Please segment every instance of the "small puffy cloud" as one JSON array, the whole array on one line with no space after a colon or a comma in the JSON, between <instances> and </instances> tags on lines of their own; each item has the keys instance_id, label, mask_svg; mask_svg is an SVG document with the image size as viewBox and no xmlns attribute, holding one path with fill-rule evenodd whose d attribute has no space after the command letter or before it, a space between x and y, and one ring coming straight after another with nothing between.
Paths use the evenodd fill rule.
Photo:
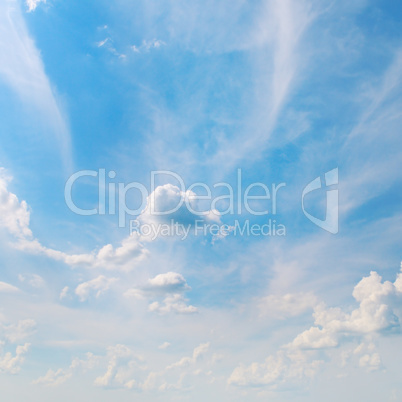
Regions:
<instances>
[{"instance_id":1,"label":"small puffy cloud","mask_svg":"<svg viewBox=\"0 0 402 402\"><path fill-rule=\"evenodd\" d=\"M190 365L195 364L201 357L207 353L210 347L210 342L201 344L194 349L193 352L192 356L188 357L184 357L182 358L178 361L166 367L166 370L170 370L176 368L182 367L186 367Z\"/></svg>"},{"instance_id":2,"label":"small puffy cloud","mask_svg":"<svg viewBox=\"0 0 402 402\"><path fill-rule=\"evenodd\" d=\"M163 343L157 347L159 348L157 349L164 350L170 347L172 345L168 342L165 342Z\"/></svg>"},{"instance_id":3,"label":"small puffy cloud","mask_svg":"<svg viewBox=\"0 0 402 402\"><path fill-rule=\"evenodd\" d=\"M103 293L110 289L111 284L112 284L118 280L118 278L108 278L102 275L101 275L96 278L92 280L82 283L76 287L75 293L79 298L80 301L83 302L87 300L90 296L91 292L96 292L96 298L100 297L102 293Z\"/></svg>"},{"instance_id":4,"label":"small puffy cloud","mask_svg":"<svg viewBox=\"0 0 402 402\"><path fill-rule=\"evenodd\" d=\"M240 365L233 371L228 380L228 384L239 386L259 386L268 385L275 386L282 383L295 382L307 379L313 377L323 363L321 360L310 359L310 355L306 352L297 351L299 352L280 351L266 358L265 362L261 363L253 363L249 366Z\"/></svg>"},{"instance_id":5,"label":"small puffy cloud","mask_svg":"<svg viewBox=\"0 0 402 402\"><path fill-rule=\"evenodd\" d=\"M88 352L85 359L74 358L71 363L70 367L67 369L59 369L55 370L49 369L45 375L33 381L32 384L41 385L52 387L58 386L62 384L72 377L79 369L82 373L92 369L96 367L99 362L99 357L89 352Z\"/></svg>"},{"instance_id":6,"label":"small puffy cloud","mask_svg":"<svg viewBox=\"0 0 402 402\"><path fill-rule=\"evenodd\" d=\"M34 334L36 330L36 322L32 319L24 319L26 320L21 320L16 324L8 324L10 325L2 324L0 326L0 331L4 339L11 343L17 343L21 341Z\"/></svg>"},{"instance_id":7,"label":"small puffy cloud","mask_svg":"<svg viewBox=\"0 0 402 402\"><path fill-rule=\"evenodd\" d=\"M181 293L187 291L191 289L188 285L185 279L181 274L173 272L168 272L163 274L159 274L153 278L148 279L147 284L141 287L135 288L130 289L125 292L125 297L134 297L139 298L150 297L154 295L168 294L175 293Z\"/></svg>"},{"instance_id":8,"label":"small puffy cloud","mask_svg":"<svg viewBox=\"0 0 402 402\"><path fill-rule=\"evenodd\" d=\"M380 368L382 363L381 360L379 353L375 353L371 354L366 354L361 357L359 361L359 366L362 367L366 368L370 371L374 371L379 369Z\"/></svg>"},{"instance_id":9,"label":"small puffy cloud","mask_svg":"<svg viewBox=\"0 0 402 402\"><path fill-rule=\"evenodd\" d=\"M359 360L358 364L360 368L364 368L368 371L376 371L383 367L382 360L380 354L376 350L375 344L372 342L363 342L353 351L354 355L358 356Z\"/></svg>"},{"instance_id":10,"label":"small puffy cloud","mask_svg":"<svg viewBox=\"0 0 402 402\"><path fill-rule=\"evenodd\" d=\"M19 289L16 287L10 284L4 282L0 282L0 293L14 293L19 292Z\"/></svg>"},{"instance_id":11,"label":"small puffy cloud","mask_svg":"<svg viewBox=\"0 0 402 402\"><path fill-rule=\"evenodd\" d=\"M15 346L15 352L10 351L10 349L14 349L14 345L23 341L35 332L36 324L34 320L30 319L17 321L19 322L15 324L6 324L3 322L0 323L0 372L15 374L19 372L24 361L30 346L30 344L25 342L24 344L18 345ZM5 317L1 317L3 321Z\"/></svg>"},{"instance_id":12,"label":"small puffy cloud","mask_svg":"<svg viewBox=\"0 0 402 402\"><path fill-rule=\"evenodd\" d=\"M138 234L134 233L121 241L121 246L116 248L110 244L103 246L99 251L88 254L69 254L59 251L47 248L43 246L36 240L20 240L16 247L22 250L35 254L43 254L55 260L59 260L71 266L79 266L91 268L102 268L110 270L114 270L129 271L135 267L140 262L144 260L149 254L148 250L140 243Z\"/></svg>"},{"instance_id":13,"label":"small puffy cloud","mask_svg":"<svg viewBox=\"0 0 402 402\"><path fill-rule=\"evenodd\" d=\"M46 284L45 283L44 279L40 276L36 274L24 274L26 275L19 274L18 277L20 282L24 283L24 282L29 284L32 287L36 288L40 288L44 286Z\"/></svg>"},{"instance_id":14,"label":"small puffy cloud","mask_svg":"<svg viewBox=\"0 0 402 402\"><path fill-rule=\"evenodd\" d=\"M30 214L27 203L24 201L19 201L16 195L8 191L8 185L11 180L11 177L7 175L4 168L0 168L0 225L8 230L11 234L20 239L20 238L31 237L32 233L29 227L30 218Z\"/></svg>"},{"instance_id":15,"label":"small puffy cloud","mask_svg":"<svg viewBox=\"0 0 402 402\"><path fill-rule=\"evenodd\" d=\"M150 304L148 308L150 312L157 312L161 314L165 314L173 312L180 314L190 314L197 313L198 309L194 306L187 304L188 300L184 298L184 296L180 294L174 294L168 296L164 299L162 303L156 301Z\"/></svg>"},{"instance_id":16,"label":"small puffy cloud","mask_svg":"<svg viewBox=\"0 0 402 402\"><path fill-rule=\"evenodd\" d=\"M164 274L160 274L153 278L148 281L151 289L168 293L175 293L185 291L190 289L185 279L181 274L173 272L169 272Z\"/></svg>"},{"instance_id":17,"label":"small puffy cloud","mask_svg":"<svg viewBox=\"0 0 402 402\"><path fill-rule=\"evenodd\" d=\"M28 8L28 10L26 11L30 12L34 11L37 7L39 3L44 2L42 3L46 3L46 0L26 0L26 4Z\"/></svg>"},{"instance_id":18,"label":"small puffy cloud","mask_svg":"<svg viewBox=\"0 0 402 402\"><path fill-rule=\"evenodd\" d=\"M32 384L40 384L48 386L57 386L62 384L70 378L72 377L72 373L61 369L54 371L50 368L47 373L43 376L38 378L38 379L33 381Z\"/></svg>"},{"instance_id":19,"label":"small puffy cloud","mask_svg":"<svg viewBox=\"0 0 402 402\"><path fill-rule=\"evenodd\" d=\"M188 285L185 279L181 274L173 272L169 272L167 273L158 275L153 278L149 279L146 285L142 287L129 289L124 294L125 297L133 297L139 299L151 299L164 297L164 300L151 302L148 308L149 311L164 314L172 312L182 314L188 314L195 313L198 311L196 307L187 304L188 300L183 295L183 293L191 289Z\"/></svg>"},{"instance_id":20,"label":"small puffy cloud","mask_svg":"<svg viewBox=\"0 0 402 402\"><path fill-rule=\"evenodd\" d=\"M311 327L310 329L305 331L297 336L292 342L292 346L296 348L319 349L323 348L336 347L338 344L337 336L329 331L315 327Z\"/></svg>"},{"instance_id":21,"label":"small puffy cloud","mask_svg":"<svg viewBox=\"0 0 402 402\"><path fill-rule=\"evenodd\" d=\"M141 368L142 358L136 355L131 349L124 345L117 345L108 348L107 356L108 360L108 366L105 374L96 378L94 383L98 386L105 387L115 386L124 387L130 389L136 385L136 381L133 378L136 370Z\"/></svg>"},{"instance_id":22,"label":"small puffy cloud","mask_svg":"<svg viewBox=\"0 0 402 402\"><path fill-rule=\"evenodd\" d=\"M270 295L262 298L258 301L258 305L261 316L271 316L281 318L297 316L315 307L317 303L317 299L313 293L297 293L296 294L274 295Z\"/></svg>"},{"instance_id":23,"label":"small puffy cloud","mask_svg":"<svg viewBox=\"0 0 402 402\"><path fill-rule=\"evenodd\" d=\"M62 300L65 299L68 295L69 291L69 287L67 286L65 286L60 293L59 297L61 301Z\"/></svg>"},{"instance_id":24,"label":"small puffy cloud","mask_svg":"<svg viewBox=\"0 0 402 402\"><path fill-rule=\"evenodd\" d=\"M24 345L20 345L16 347L14 356L10 351L0 356L0 372L3 372L13 374L17 374L20 370L23 363L25 359L25 355L26 355L29 349L30 345L29 343L25 343Z\"/></svg>"}]
</instances>

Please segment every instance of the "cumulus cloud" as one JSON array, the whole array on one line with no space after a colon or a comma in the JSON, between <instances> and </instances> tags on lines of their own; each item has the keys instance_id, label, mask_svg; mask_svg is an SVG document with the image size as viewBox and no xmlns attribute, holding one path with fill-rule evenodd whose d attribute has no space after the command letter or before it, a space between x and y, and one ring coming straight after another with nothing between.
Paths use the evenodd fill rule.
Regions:
<instances>
[{"instance_id":1,"label":"cumulus cloud","mask_svg":"<svg viewBox=\"0 0 402 402\"><path fill-rule=\"evenodd\" d=\"M190 314L197 313L198 309L194 306L186 304L189 301L180 294L174 294L166 297L161 303L157 301L150 304L148 308L150 312L157 312L161 314L164 314L172 312L182 314Z\"/></svg>"},{"instance_id":2,"label":"cumulus cloud","mask_svg":"<svg viewBox=\"0 0 402 402\"><path fill-rule=\"evenodd\" d=\"M8 176L4 168L0 168L0 225L8 230L13 235L20 239L32 236L32 232L29 228L30 214L27 203L24 201L19 202L19 201L16 195L8 191L8 185L12 178Z\"/></svg>"},{"instance_id":3,"label":"cumulus cloud","mask_svg":"<svg viewBox=\"0 0 402 402\"><path fill-rule=\"evenodd\" d=\"M158 346L158 349L164 350L170 347L172 345L168 342L166 342L162 343L162 344Z\"/></svg>"},{"instance_id":4,"label":"cumulus cloud","mask_svg":"<svg viewBox=\"0 0 402 402\"><path fill-rule=\"evenodd\" d=\"M131 349L124 345L118 345L109 348L107 353L108 363L107 370L104 375L100 376L95 379L95 385L103 387L108 387L113 385L122 386L126 388L132 388L137 383L133 379L134 371L139 367L143 360L143 359L135 354Z\"/></svg>"},{"instance_id":5,"label":"cumulus cloud","mask_svg":"<svg viewBox=\"0 0 402 402\"><path fill-rule=\"evenodd\" d=\"M160 370L153 371L145 361L143 357L134 352L129 346L121 344L108 347L105 355L96 355L87 352L84 359L74 358L68 368L60 368L56 370L49 369L46 374L33 381L33 384L38 384L46 386L59 386L78 373L85 373L94 370L104 369L103 374L97 376L94 381L94 385L99 387L108 388L135 389L141 391L151 391L157 389L161 391L165 391L169 389L181 389L183 386L183 381L186 376L190 374L199 375L203 370L201 363L208 366L216 361L215 355L211 360L206 358L209 352L210 346L208 342L195 347L191 355L184 357ZM163 346L168 345L166 342Z\"/></svg>"},{"instance_id":6,"label":"cumulus cloud","mask_svg":"<svg viewBox=\"0 0 402 402\"><path fill-rule=\"evenodd\" d=\"M337 346L341 337L367 334L379 332L391 329L395 327L399 327L399 319L394 310L397 306L393 298L396 297L401 300L402 293L399 289L399 283L400 273L394 284L388 281L382 282L382 278L375 272L371 272L369 276L362 279L355 287L353 292L353 296L358 303L359 301L359 307L348 313L339 308L328 308L323 304L319 304L315 309L314 314L316 326L310 328L297 336L289 346L300 348L314 348L312 349L331 347Z\"/></svg>"},{"instance_id":7,"label":"cumulus cloud","mask_svg":"<svg viewBox=\"0 0 402 402\"><path fill-rule=\"evenodd\" d=\"M353 354L359 358L359 367L368 369L366 371L374 371L378 370L383 367L381 357L379 353L377 352L375 344L372 342L363 341L354 351Z\"/></svg>"},{"instance_id":8,"label":"cumulus cloud","mask_svg":"<svg viewBox=\"0 0 402 402\"><path fill-rule=\"evenodd\" d=\"M69 288L68 286L65 286L60 293L59 297L61 301L62 300L64 299L68 296Z\"/></svg>"},{"instance_id":9,"label":"cumulus cloud","mask_svg":"<svg viewBox=\"0 0 402 402\"><path fill-rule=\"evenodd\" d=\"M139 389L146 391L157 390L161 391L174 390L179 390L185 388L184 381L188 375L199 375L203 373L209 375L213 374L210 370L206 373L205 368L205 364L208 366L215 363L216 359L215 355L210 359L206 359L205 356L209 353L210 347L210 342L207 343L203 343L196 347L195 347L191 356L186 356L175 362L169 365L165 369L158 371L151 371L143 382L138 385Z\"/></svg>"},{"instance_id":10,"label":"cumulus cloud","mask_svg":"<svg viewBox=\"0 0 402 402\"><path fill-rule=\"evenodd\" d=\"M297 351L293 352L285 351L280 351L275 354L268 356L263 363L253 363L248 367L241 365L233 371L228 380L228 384L239 386L251 386L274 385L291 381L298 381L313 377L323 362L320 360L314 360L310 361L310 354L305 352Z\"/></svg>"},{"instance_id":11,"label":"cumulus cloud","mask_svg":"<svg viewBox=\"0 0 402 402\"><path fill-rule=\"evenodd\" d=\"M0 332L2 335L2 337L11 343L17 343L25 339L35 333L36 329L36 322L32 319L24 319L26 320L21 320L16 324L10 324L8 325L4 323L0 324Z\"/></svg>"},{"instance_id":12,"label":"cumulus cloud","mask_svg":"<svg viewBox=\"0 0 402 402\"><path fill-rule=\"evenodd\" d=\"M118 280L118 278L108 278L102 275L92 280L82 283L75 288L75 293L78 297L81 302L87 301L90 296L91 292L96 292L96 298L100 297L103 293L110 289L111 284L112 284Z\"/></svg>"},{"instance_id":13,"label":"cumulus cloud","mask_svg":"<svg viewBox=\"0 0 402 402\"><path fill-rule=\"evenodd\" d=\"M30 343L25 342L20 345L16 345L23 341L34 333L36 328L35 320L29 319L17 321L19 322L15 324L7 324L3 322L0 322L0 372L10 373L11 374L17 374L20 370L30 346ZM15 352L10 351L10 349L14 349L15 346Z\"/></svg>"},{"instance_id":14,"label":"cumulus cloud","mask_svg":"<svg viewBox=\"0 0 402 402\"><path fill-rule=\"evenodd\" d=\"M155 301L149 304L148 311L164 314L172 312L183 314L195 313L198 311L196 307L187 304L188 300L183 295L183 293L191 289L188 285L185 279L181 274L173 272L170 272L158 275L153 278L149 279L146 285L142 287L129 289L123 295L128 298L132 297L140 299L153 299L159 297L164 299L161 301Z\"/></svg>"},{"instance_id":15,"label":"cumulus cloud","mask_svg":"<svg viewBox=\"0 0 402 402\"><path fill-rule=\"evenodd\" d=\"M38 378L38 379L33 381L32 384L40 384L48 386L57 386L62 384L70 378L72 377L72 373L61 369L54 371L50 368L47 373L43 376Z\"/></svg>"},{"instance_id":16,"label":"cumulus cloud","mask_svg":"<svg viewBox=\"0 0 402 402\"><path fill-rule=\"evenodd\" d=\"M176 368L182 367L186 367L190 365L195 364L201 357L207 353L210 347L210 342L201 344L194 349L193 352L192 356L188 357L184 357L182 358L178 361L166 367L166 370L170 370Z\"/></svg>"},{"instance_id":17,"label":"cumulus cloud","mask_svg":"<svg viewBox=\"0 0 402 402\"><path fill-rule=\"evenodd\" d=\"M402 299L402 290L401 286L402 274L398 274L395 282L383 281L380 275L376 272L371 272L369 276L364 278L354 287L353 296L359 305L356 309L344 311L340 308L328 308L324 303L317 303L314 310L315 325L297 335L289 344L283 345L281 350L270 356L262 363L255 362L248 366L241 365L235 368L228 380L229 384L241 386L270 385L274 386L283 383L313 376L323 361L317 358L317 351L331 349L362 338L360 345L351 353L343 353L344 365L353 355L357 361L357 366L370 371L377 370L382 367L381 356L376 350L373 343L366 340L373 336L384 335L400 326L400 306ZM282 306L283 300L270 297L270 301ZM309 302L313 302L313 298L308 298Z\"/></svg>"},{"instance_id":18,"label":"cumulus cloud","mask_svg":"<svg viewBox=\"0 0 402 402\"><path fill-rule=\"evenodd\" d=\"M185 291L190 289L185 279L181 274L173 272L169 272L164 274L160 274L153 278L148 281L150 289L157 291L160 291L169 293L173 293Z\"/></svg>"},{"instance_id":19,"label":"cumulus cloud","mask_svg":"<svg viewBox=\"0 0 402 402\"><path fill-rule=\"evenodd\" d=\"M92 369L96 367L98 363L100 358L92 353L88 352L85 359L74 358L71 363L68 369L62 369L60 368L56 370L49 369L45 375L33 381L32 384L54 387L58 386L62 384L68 380L80 369L82 373Z\"/></svg>"},{"instance_id":20,"label":"cumulus cloud","mask_svg":"<svg viewBox=\"0 0 402 402\"><path fill-rule=\"evenodd\" d=\"M60 368L56 370L49 369L46 374L33 381L32 384L54 387L61 385L78 373L82 374L98 368L106 367L106 372L102 375L95 378L94 385L101 387L118 387L133 388L135 381L132 379L135 375L136 369L142 370L141 364L142 358L138 356L128 347L124 345L119 344L107 348L106 356L95 355L88 351L83 359L77 357L73 358L69 367L65 368Z\"/></svg>"},{"instance_id":21,"label":"cumulus cloud","mask_svg":"<svg viewBox=\"0 0 402 402\"><path fill-rule=\"evenodd\" d=\"M14 355L10 352L0 355L0 372L4 372L12 374L17 374L20 370L23 363L25 359L25 355L26 355L29 349L30 345L28 342L23 345L17 346Z\"/></svg>"}]
</instances>

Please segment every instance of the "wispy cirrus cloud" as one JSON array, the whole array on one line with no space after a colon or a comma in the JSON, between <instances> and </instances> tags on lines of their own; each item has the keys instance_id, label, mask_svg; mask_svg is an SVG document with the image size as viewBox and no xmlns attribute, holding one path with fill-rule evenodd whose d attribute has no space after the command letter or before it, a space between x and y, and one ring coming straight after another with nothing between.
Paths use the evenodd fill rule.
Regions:
<instances>
[{"instance_id":1,"label":"wispy cirrus cloud","mask_svg":"<svg viewBox=\"0 0 402 402\"><path fill-rule=\"evenodd\" d=\"M2 27L0 38L0 79L13 91L17 94L23 104L27 105L32 113L31 118L35 113L42 117L42 130L49 132L61 155L66 172L71 173L73 162L71 146L71 141L68 123L64 112L58 100L51 82L46 74L44 65L39 51L29 33L17 0L0 2L0 22ZM30 11L34 10L39 2L31 0L27 3ZM48 136L42 140L49 140Z\"/></svg>"}]
</instances>

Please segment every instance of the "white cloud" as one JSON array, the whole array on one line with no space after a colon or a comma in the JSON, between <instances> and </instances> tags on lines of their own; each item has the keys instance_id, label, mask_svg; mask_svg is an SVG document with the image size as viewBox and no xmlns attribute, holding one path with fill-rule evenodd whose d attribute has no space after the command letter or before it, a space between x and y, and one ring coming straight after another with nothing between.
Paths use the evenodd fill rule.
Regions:
<instances>
[{"instance_id":1,"label":"white cloud","mask_svg":"<svg viewBox=\"0 0 402 402\"><path fill-rule=\"evenodd\" d=\"M16 195L8 191L8 185L11 180L11 176L8 176L4 168L0 168L0 225L8 230L12 234L18 238L23 238L32 236L31 230L29 229L30 215L26 201L19 201Z\"/></svg>"},{"instance_id":2,"label":"white cloud","mask_svg":"<svg viewBox=\"0 0 402 402\"><path fill-rule=\"evenodd\" d=\"M112 284L118 280L118 278L108 278L102 275L101 275L96 278L92 280L82 283L76 287L75 294L80 298L78 299L82 302L86 301L89 297L92 291L96 291L96 298L100 297L103 293L110 289L111 284Z\"/></svg>"},{"instance_id":3,"label":"white cloud","mask_svg":"<svg viewBox=\"0 0 402 402\"><path fill-rule=\"evenodd\" d=\"M158 39L154 39L152 40L143 40L141 45L140 46L132 45L131 48L133 52L138 53L144 52L148 52L152 49L157 49L167 44L163 41Z\"/></svg>"},{"instance_id":4,"label":"white cloud","mask_svg":"<svg viewBox=\"0 0 402 402\"><path fill-rule=\"evenodd\" d=\"M170 370L175 368L186 367L195 364L201 357L207 353L210 347L210 342L201 344L194 349L191 357L184 357L182 358L178 361L166 367L166 370Z\"/></svg>"},{"instance_id":5,"label":"white cloud","mask_svg":"<svg viewBox=\"0 0 402 402\"><path fill-rule=\"evenodd\" d=\"M373 342L363 342L354 350L353 354L359 356L359 367L368 369L366 371L374 371L378 370L383 367L382 360L380 354L376 350L376 348Z\"/></svg>"},{"instance_id":6,"label":"white cloud","mask_svg":"<svg viewBox=\"0 0 402 402\"><path fill-rule=\"evenodd\" d=\"M399 273L395 282L383 281L377 272L371 272L369 276L362 279L355 287L353 291L353 296L360 306L350 312L346 312L339 308L327 308L322 302L316 305L314 311L315 325L299 334L289 344L283 345L281 350L267 358L264 363L255 362L248 366L240 365L232 373L228 381L231 385L245 386L268 385L276 386L283 383L296 381L306 377L312 377L323 362L316 357L319 349L331 349L360 338L364 340L352 353L358 357L358 366L371 371L377 370L382 367L381 356L375 349L374 344L366 341L367 337L388 331L400 325L398 315L402 297L400 286L401 276ZM342 351L344 364L351 355ZM279 299L281 307L283 300Z\"/></svg>"},{"instance_id":7,"label":"white cloud","mask_svg":"<svg viewBox=\"0 0 402 402\"><path fill-rule=\"evenodd\" d=\"M401 172L398 168L402 155L400 150L402 142L398 132L402 122L402 116L400 112L402 105L400 94L402 87L402 48L395 50L392 61L383 74L376 77L370 77L362 86L365 90L356 95L353 101L358 103L362 111L357 122L350 132L348 137L343 145L341 157L353 155L343 167L344 175L341 185L342 195L341 212L350 212L383 193L402 178Z\"/></svg>"},{"instance_id":8,"label":"white cloud","mask_svg":"<svg viewBox=\"0 0 402 402\"><path fill-rule=\"evenodd\" d=\"M166 184L157 187L147 198L147 205L138 218L139 224L146 225L152 229L149 234L142 232L144 240L147 239L154 240L160 236L170 236L173 234L183 238L187 237L196 221L203 223L221 223L220 214L217 210L203 210L200 206L197 194L189 190L183 191L177 186L170 184ZM165 234L163 230L169 223L172 229Z\"/></svg>"},{"instance_id":9,"label":"white cloud","mask_svg":"<svg viewBox=\"0 0 402 402\"><path fill-rule=\"evenodd\" d=\"M4 338L9 342L13 343L17 343L32 335L36 330L36 322L32 319L24 319L26 320L21 320L16 324L10 324L8 325L4 324L0 324L0 330L2 334L3 338Z\"/></svg>"},{"instance_id":10,"label":"white cloud","mask_svg":"<svg viewBox=\"0 0 402 402\"><path fill-rule=\"evenodd\" d=\"M54 371L50 368L47 373L43 377L39 377L38 379L33 381L32 384L40 384L48 386L58 386L62 384L70 378L72 377L72 373L71 372L67 372L61 369Z\"/></svg>"},{"instance_id":11,"label":"white cloud","mask_svg":"<svg viewBox=\"0 0 402 402\"><path fill-rule=\"evenodd\" d=\"M45 282L43 278L39 275L35 274L19 274L18 277L21 283L22 282L26 282L31 286L35 288L41 288L45 286Z\"/></svg>"},{"instance_id":12,"label":"white cloud","mask_svg":"<svg viewBox=\"0 0 402 402\"><path fill-rule=\"evenodd\" d=\"M186 280L181 274L173 272L169 272L164 274L160 274L153 278L148 281L150 288L154 290L172 293L175 293L183 291L190 290L190 288L187 284Z\"/></svg>"},{"instance_id":13,"label":"white cloud","mask_svg":"<svg viewBox=\"0 0 402 402\"><path fill-rule=\"evenodd\" d=\"M28 342L23 345L17 346L15 352L15 356L10 352L5 353L4 355L0 355L0 372L4 372L12 374L15 374L19 372L23 363L25 359L25 356L29 349L30 345Z\"/></svg>"},{"instance_id":14,"label":"white cloud","mask_svg":"<svg viewBox=\"0 0 402 402\"><path fill-rule=\"evenodd\" d=\"M12 89L42 120L41 132L47 133L50 131L51 139L58 145L66 171L70 172L72 168L71 143L69 128L52 86L48 78L39 52L29 34L22 14L20 4L15 0L0 2L0 24L2 28L2 34L0 38L0 79ZM31 0L27 3L29 12L34 10L39 2L38 0ZM49 144L49 137L43 139Z\"/></svg>"},{"instance_id":15,"label":"white cloud","mask_svg":"<svg viewBox=\"0 0 402 402\"><path fill-rule=\"evenodd\" d=\"M187 304L188 300L184 298L184 296L180 294L174 294L166 297L161 303L156 301L150 304L148 308L150 312L157 312L161 314L171 313L172 312L182 314L190 314L197 313L198 309L194 306Z\"/></svg>"},{"instance_id":16,"label":"white cloud","mask_svg":"<svg viewBox=\"0 0 402 402\"><path fill-rule=\"evenodd\" d=\"M45 3L46 3L46 0L26 0L26 4L28 8L28 12L32 12L33 11L37 8L38 4L42 2Z\"/></svg>"},{"instance_id":17,"label":"white cloud","mask_svg":"<svg viewBox=\"0 0 402 402\"><path fill-rule=\"evenodd\" d=\"M163 301L155 301L150 303L148 309L149 311L164 314L170 313L189 314L199 312L196 307L187 304L188 300L181 294L191 289L188 285L185 279L181 274L173 272L170 272L158 275L153 278L149 279L146 285L142 287L129 289L123 295L128 298L133 297L139 299L152 299L158 297L164 297Z\"/></svg>"},{"instance_id":18,"label":"white cloud","mask_svg":"<svg viewBox=\"0 0 402 402\"><path fill-rule=\"evenodd\" d=\"M153 48L159 48L164 45L166 45L166 43L161 40L153 39L153 40L146 41L148 40L143 40L141 47L141 49L143 49L146 51L148 51Z\"/></svg>"},{"instance_id":19,"label":"white cloud","mask_svg":"<svg viewBox=\"0 0 402 402\"><path fill-rule=\"evenodd\" d=\"M228 380L228 384L239 386L251 386L274 385L284 383L304 380L313 377L323 363L321 360L314 360L310 361L310 354L306 352L296 351L292 352L286 351L279 351L274 355L268 356L264 363L253 363L248 367L241 365L233 371Z\"/></svg>"},{"instance_id":20,"label":"white cloud","mask_svg":"<svg viewBox=\"0 0 402 402\"><path fill-rule=\"evenodd\" d=\"M3 372L13 374L17 374L20 370L30 346L30 343L25 343L21 345L16 345L21 342L34 333L36 328L36 322L30 318L25 320L21 320L16 324L7 324L3 322L0 322L0 372ZM9 350L12 346L10 345L15 345L15 350L14 354ZM4 321L5 317L0 317L0 321Z\"/></svg>"},{"instance_id":21,"label":"white cloud","mask_svg":"<svg viewBox=\"0 0 402 402\"><path fill-rule=\"evenodd\" d=\"M88 352L85 359L74 358L71 363L70 367L67 369L59 369L55 370L49 369L45 375L33 381L32 384L42 385L56 387L62 384L68 380L80 369L82 373L92 369L96 367L99 362L99 357L92 354L93 353Z\"/></svg>"},{"instance_id":22,"label":"white cloud","mask_svg":"<svg viewBox=\"0 0 402 402\"><path fill-rule=\"evenodd\" d=\"M311 293L295 293L293 294L289 293L284 295L268 295L258 300L258 307L262 316L271 316L279 318L283 318L297 316L315 307L317 303L317 298Z\"/></svg>"},{"instance_id":23,"label":"white cloud","mask_svg":"<svg viewBox=\"0 0 402 402\"><path fill-rule=\"evenodd\" d=\"M107 38L97 43L97 47L101 47L103 46L108 42L109 38Z\"/></svg>"},{"instance_id":24,"label":"white cloud","mask_svg":"<svg viewBox=\"0 0 402 402\"><path fill-rule=\"evenodd\" d=\"M316 308L314 314L316 326L305 331L297 336L290 346L300 348L324 348L337 346L339 343L339 338L347 335L351 336L373 333L389 329L400 325L399 320L394 310L396 306L392 299L395 295L400 301L402 294L396 286L398 279L393 283L388 281L382 282L382 278L375 272L371 272L369 277L364 278L354 287L353 296L358 303L359 301L359 307L350 313L346 313L339 308L326 308L324 304L319 304Z\"/></svg>"},{"instance_id":25,"label":"white cloud","mask_svg":"<svg viewBox=\"0 0 402 402\"><path fill-rule=\"evenodd\" d=\"M56 370L51 369L43 376L34 381L33 384L41 384L47 386L56 386L60 385L78 373L83 373L104 368L104 373L96 377L93 384L98 387L107 388L136 389L142 391L152 391L154 390L165 391L172 389L177 390L183 388L183 380L188 375L200 375L204 371L201 364L205 364L208 367L216 362L217 358L214 354L212 360L204 358L209 352L210 343L203 343L193 349L191 356L184 357L172 364L158 371L152 370L145 362L143 357L138 355L129 347L122 344L118 344L107 348L106 355L103 356L86 353L85 359L73 358L69 367L64 369L60 368ZM167 342L161 346L169 345Z\"/></svg>"},{"instance_id":26,"label":"white cloud","mask_svg":"<svg viewBox=\"0 0 402 402\"><path fill-rule=\"evenodd\" d=\"M158 349L164 350L170 347L172 345L168 342L166 342L162 343L162 344L158 346Z\"/></svg>"},{"instance_id":27,"label":"white cloud","mask_svg":"<svg viewBox=\"0 0 402 402\"><path fill-rule=\"evenodd\" d=\"M13 246L19 249L34 254L42 254L55 260L61 261L71 266L81 266L93 268L103 268L113 270L122 270L129 271L137 264L145 259L149 254L148 250L144 247L140 241L140 237L135 233L124 239L119 247L115 247L110 244L103 246L100 250L85 254L69 254L43 246L38 240L34 238L31 229L29 228L30 214L26 201L19 201L17 196L8 190L8 184L11 178L5 174L5 169L0 169L0 226L4 227L11 234L15 237L17 241ZM32 286L38 286L40 282L40 276L31 276L30 282Z\"/></svg>"},{"instance_id":28,"label":"white cloud","mask_svg":"<svg viewBox=\"0 0 402 402\"><path fill-rule=\"evenodd\" d=\"M68 296L69 288L68 286L65 286L60 293L59 297L61 301L62 300L64 299Z\"/></svg>"},{"instance_id":29,"label":"white cloud","mask_svg":"<svg viewBox=\"0 0 402 402\"><path fill-rule=\"evenodd\" d=\"M19 289L16 287L10 284L4 282L0 282L0 292L8 293L12 293L19 292Z\"/></svg>"},{"instance_id":30,"label":"white cloud","mask_svg":"<svg viewBox=\"0 0 402 402\"><path fill-rule=\"evenodd\" d=\"M108 364L107 370L103 376L100 376L95 379L95 385L104 387L108 387L113 385L122 386L131 389L136 383L132 378L136 369L138 369L143 359L135 354L131 349L124 345L117 345L113 347L109 347L107 352Z\"/></svg>"}]
</instances>

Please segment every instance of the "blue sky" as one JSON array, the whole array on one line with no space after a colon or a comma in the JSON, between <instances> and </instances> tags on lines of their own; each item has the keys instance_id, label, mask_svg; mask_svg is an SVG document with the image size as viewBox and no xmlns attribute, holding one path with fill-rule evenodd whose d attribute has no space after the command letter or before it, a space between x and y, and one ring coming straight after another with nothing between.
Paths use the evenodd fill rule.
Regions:
<instances>
[{"instance_id":1,"label":"blue sky","mask_svg":"<svg viewBox=\"0 0 402 402\"><path fill-rule=\"evenodd\" d=\"M290 401L402 401L401 372L402 275L401 271L402 97L402 7L397 1L239 0L208 1L159 0L76 2L61 0L1 0L0 63L0 386L3 401L137 400L146 401ZM84 216L73 212L66 201L66 183L73 174L90 171L73 182L71 198L77 207L107 212ZM256 225L256 232L269 223L285 229L282 234L239 233L239 227ZM270 190L270 199L253 199L247 212L244 197L248 186L251 195L265 196L263 184ZM302 191L315 180L322 186L306 194L302 208ZM326 188L326 173L336 171L339 180ZM111 190L116 189L116 213L109 213ZM273 186L280 184L273 213ZM182 203L175 212L158 216L154 211L165 212ZM171 171L157 175L155 186L151 185L152 172ZM221 233L210 232L211 225L227 228ZM196 199L210 188L211 199ZM125 208L138 210L134 215L124 214ZM206 235L195 232L196 227L206 228ZM308 216L322 220L317 227ZM154 237L144 229L160 230ZM105 190L105 205L98 196ZM103 171L106 176L104 183L98 180ZM237 207L228 214L232 201Z\"/></svg>"}]
</instances>

